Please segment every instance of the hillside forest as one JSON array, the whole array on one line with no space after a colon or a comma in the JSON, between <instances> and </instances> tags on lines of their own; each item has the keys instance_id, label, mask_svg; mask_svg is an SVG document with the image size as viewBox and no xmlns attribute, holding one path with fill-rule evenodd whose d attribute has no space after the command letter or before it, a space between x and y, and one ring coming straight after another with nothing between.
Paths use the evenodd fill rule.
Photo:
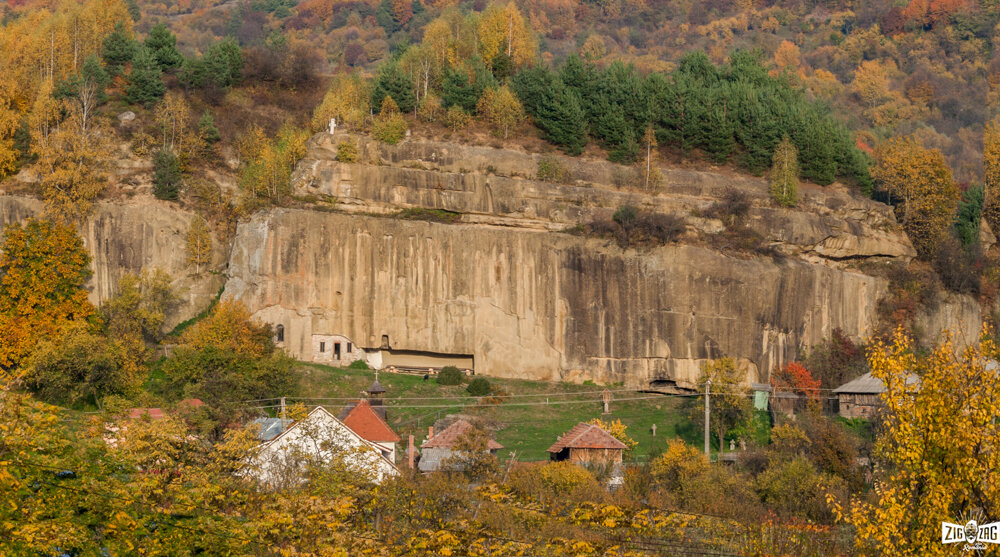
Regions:
<instances>
[{"instance_id":1,"label":"hillside forest","mask_svg":"<svg viewBox=\"0 0 1000 557\"><path fill-rule=\"evenodd\" d=\"M997 382L983 381L986 361L1000 356L990 327L973 347L921 346L913 339L914 313L945 290L993 303L1000 269L991 246L1000 227L1000 61L991 48L1000 37L1000 5L989 0L840 1L534 0L516 3L440 0L179 0L9 0L0 9L0 190L42 199L45 214L3 230L0 255L0 553L16 555L636 555L685 550L751 555L944 554L939 525L975 508L995 519L1000 511L1000 490L979 480L999 467L993 413ZM768 372L773 382L808 401L797 419L775 424L754 410L729 358L718 358L701 369L701 382L712 378L721 416L711 445L750 438L752 447L731 466L715 464L681 434L644 459L631 459L621 487L607 490L608 471L564 464L517 466L483 454L488 426L465 438L459 467L423 477L407 471L382 485L344 464L349 455L298 464L308 481L262 487L244 473L257 439L248 421L261 412L245 402L298 392L306 371L275 345L274 332L238 303L219 301L194 320L167 332L163 324L179 297L162 271L123 276L115 295L97 307L87 300L90 256L77 229L99 202L148 193L199 214L186 234L187 260L195 274L207 273L213 237L232 237L237 221L265 207L309 205L290 185L310 135L328 129L332 118L339 128L394 144L412 136L609 160L630 171L622 188L656 194L660 165L766 176L774 206L796 206L801 186L837 188L888 203L917 252L913 263L866 267L892 283L877 335L860 346L837 331L798 361ZM869 370L886 384L885 413L870 421L833 418L820 411L830 389ZM163 420L125 420L129 408L160 405L174 410ZM519 394L482 384L490 404L501 406ZM722 213L744 213L748 202L735 194L717 205ZM570 182L558 165L539 166L537 179ZM356 162L358 146L348 140L337 145L338 161ZM679 411L690 432L697 426L698 399ZM639 434L618 422L604 425L625 442ZM615 212L618 225L638 219L634 207ZM194 397L206 404L193 410L180 403ZM914 372L922 378L919 392L906 379ZM309 409L292 407L293 420Z\"/></svg>"}]
</instances>

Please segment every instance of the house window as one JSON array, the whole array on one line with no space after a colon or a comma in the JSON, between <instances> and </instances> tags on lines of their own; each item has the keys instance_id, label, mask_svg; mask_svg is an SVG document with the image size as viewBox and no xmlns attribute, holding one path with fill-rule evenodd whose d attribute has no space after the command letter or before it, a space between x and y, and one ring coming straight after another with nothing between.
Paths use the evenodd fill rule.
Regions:
<instances>
[{"instance_id":1,"label":"house window","mask_svg":"<svg viewBox=\"0 0 1000 557\"><path fill-rule=\"evenodd\" d=\"M346 346L346 353L349 354L353 353L353 350L352 343L348 342Z\"/></svg>"},{"instance_id":2,"label":"house window","mask_svg":"<svg viewBox=\"0 0 1000 557\"><path fill-rule=\"evenodd\" d=\"M325 342L323 342L321 341L319 345L319 351L320 353L324 353L325 351Z\"/></svg>"},{"instance_id":3,"label":"house window","mask_svg":"<svg viewBox=\"0 0 1000 557\"><path fill-rule=\"evenodd\" d=\"M279 342L283 342L284 340L284 326L280 324L276 326L276 341Z\"/></svg>"},{"instance_id":4,"label":"house window","mask_svg":"<svg viewBox=\"0 0 1000 557\"><path fill-rule=\"evenodd\" d=\"M389 340L389 336L387 335L382 335L382 343L381 348L385 350L386 350L390 349Z\"/></svg>"},{"instance_id":5,"label":"house window","mask_svg":"<svg viewBox=\"0 0 1000 557\"><path fill-rule=\"evenodd\" d=\"M339 343L334 343L334 359L339 360L341 359L341 343L337 342Z\"/></svg>"}]
</instances>

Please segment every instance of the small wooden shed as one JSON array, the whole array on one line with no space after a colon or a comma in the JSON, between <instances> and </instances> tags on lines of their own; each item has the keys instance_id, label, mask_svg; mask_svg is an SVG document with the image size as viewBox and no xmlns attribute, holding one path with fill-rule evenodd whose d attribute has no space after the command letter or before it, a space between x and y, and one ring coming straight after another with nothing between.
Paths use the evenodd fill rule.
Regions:
<instances>
[{"instance_id":1,"label":"small wooden shed","mask_svg":"<svg viewBox=\"0 0 1000 557\"><path fill-rule=\"evenodd\" d=\"M621 463L626 445L601 428L596 425L580 422L557 440L548 450L552 461L568 461L576 463Z\"/></svg>"},{"instance_id":2,"label":"small wooden shed","mask_svg":"<svg viewBox=\"0 0 1000 557\"><path fill-rule=\"evenodd\" d=\"M833 392L837 397L839 405L839 416L846 418L870 418L874 416L881 404L879 395L887 391L882 381L869 372L834 389ZM920 382L919 376L911 373L907 378L907 386Z\"/></svg>"}]
</instances>

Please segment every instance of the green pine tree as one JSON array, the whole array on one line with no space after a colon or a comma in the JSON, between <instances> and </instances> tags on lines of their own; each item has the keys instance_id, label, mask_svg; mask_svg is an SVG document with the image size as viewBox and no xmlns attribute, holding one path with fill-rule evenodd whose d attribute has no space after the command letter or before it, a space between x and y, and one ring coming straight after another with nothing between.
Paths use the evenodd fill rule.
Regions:
<instances>
[{"instance_id":1,"label":"green pine tree","mask_svg":"<svg viewBox=\"0 0 1000 557\"><path fill-rule=\"evenodd\" d=\"M209 111L205 111L198 121L199 135L204 142L209 143L214 143L220 141L220 135L218 130L214 123L214 119L212 115Z\"/></svg>"},{"instance_id":2,"label":"green pine tree","mask_svg":"<svg viewBox=\"0 0 1000 557\"><path fill-rule=\"evenodd\" d=\"M587 143L585 115L578 98L560 79L547 68L539 66L522 71L511 80L511 86L521 101L527 113L533 117L537 125L543 130L545 139L559 146L568 154L579 155Z\"/></svg>"},{"instance_id":3,"label":"green pine tree","mask_svg":"<svg viewBox=\"0 0 1000 557\"><path fill-rule=\"evenodd\" d=\"M161 78L162 73L151 51L144 46L139 48L135 56L129 78L129 84L126 90L127 97L130 102L150 107L162 97L165 92L165 86Z\"/></svg>"},{"instance_id":4,"label":"green pine tree","mask_svg":"<svg viewBox=\"0 0 1000 557\"><path fill-rule=\"evenodd\" d=\"M478 102L487 88L496 88L497 84L493 75L479 58L475 58L469 63L469 67L447 68L442 85L442 101L444 107L459 106L468 113L474 112Z\"/></svg>"},{"instance_id":5,"label":"green pine tree","mask_svg":"<svg viewBox=\"0 0 1000 557\"><path fill-rule=\"evenodd\" d=\"M391 97L401 112L406 113L413 111L416 101L413 82L407 75L402 72L397 63L387 63L380 67L376 76L372 92L372 107L381 107L386 96Z\"/></svg>"},{"instance_id":6,"label":"green pine tree","mask_svg":"<svg viewBox=\"0 0 1000 557\"><path fill-rule=\"evenodd\" d=\"M139 48L139 44L125 28L123 24L119 21L111 33L104 38L102 52L102 56L111 75L122 75L125 65L132 61Z\"/></svg>"},{"instance_id":7,"label":"green pine tree","mask_svg":"<svg viewBox=\"0 0 1000 557\"><path fill-rule=\"evenodd\" d=\"M181 181L181 173L176 155L167 148L163 148L156 153L154 160L153 193L157 198L167 200L176 200L179 196Z\"/></svg>"},{"instance_id":8,"label":"green pine tree","mask_svg":"<svg viewBox=\"0 0 1000 557\"><path fill-rule=\"evenodd\" d=\"M162 70L166 71L179 67L183 61L183 58L176 46L176 36L162 23L157 23L150 31L145 40L145 46L152 51L154 57Z\"/></svg>"},{"instance_id":9,"label":"green pine tree","mask_svg":"<svg viewBox=\"0 0 1000 557\"><path fill-rule=\"evenodd\" d=\"M787 135L785 136L774 151L772 167L769 178L770 186L770 196L777 202L786 206L793 206L797 203L799 176L798 152Z\"/></svg>"}]
</instances>

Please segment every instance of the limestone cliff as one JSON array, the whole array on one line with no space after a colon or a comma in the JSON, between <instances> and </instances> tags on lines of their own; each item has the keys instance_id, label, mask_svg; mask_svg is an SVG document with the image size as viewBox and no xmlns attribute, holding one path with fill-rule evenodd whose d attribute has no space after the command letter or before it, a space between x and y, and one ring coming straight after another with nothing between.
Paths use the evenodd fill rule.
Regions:
<instances>
[{"instance_id":1,"label":"limestone cliff","mask_svg":"<svg viewBox=\"0 0 1000 557\"><path fill-rule=\"evenodd\" d=\"M366 347L379 347L385 334L393 348L474 355L476 372L513 377L611 381L643 386L656 379L688 383L695 380L700 360L726 355L741 357L764 369L797 356L799 347L817 343L838 326L854 336L864 336L872 327L876 304L886 287L884 280L796 260L735 259L696 247L674 246L639 252L564 234L463 225L448 225L310 211L275 210L257 215L238 227L225 295L242 300L264 320L284 327L286 349L309 360L313 334L341 334Z\"/></svg>"},{"instance_id":2,"label":"limestone cliff","mask_svg":"<svg viewBox=\"0 0 1000 557\"><path fill-rule=\"evenodd\" d=\"M220 271L224 269L228 247L214 239L211 272L203 272L200 277L193 276L186 262L186 236L193 214L178 208L176 204L161 201L145 196L138 196L132 199L97 203L89 218L79 228L85 244L92 257L92 276L87 285L92 303L99 304L114 294L119 278L126 272L138 273L145 269L159 268L170 274L175 292L181 297L179 307L169 315L165 325L168 329L203 310L223 286L224 276ZM0 195L0 226L13 222L19 222L42 212L42 202L24 196Z\"/></svg>"}]
</instances>

